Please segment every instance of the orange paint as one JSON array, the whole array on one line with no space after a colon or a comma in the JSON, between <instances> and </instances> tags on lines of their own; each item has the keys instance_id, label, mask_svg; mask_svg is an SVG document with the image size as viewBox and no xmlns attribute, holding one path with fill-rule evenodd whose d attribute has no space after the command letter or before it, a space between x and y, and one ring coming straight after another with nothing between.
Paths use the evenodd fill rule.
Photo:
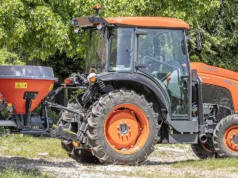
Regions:
<instances>
[{"instance_id":1,"label":"orange paint","mask_svg":"<svg viewBox=\"0 0 238 178\"><path fill-rule=\"evenodd\" d=\"M43 80L23 79L11 79L5 78L7 79L0 79L0 84L1 82L0 88L0 92L3 96L3 97L7 99L8 103L9 103L13 104L16 110L17 114L25 114L25 107L26 101L23 97L25 92L38 92L37 98L32 100L32 106L30 110L31 111L33 111L50 91L52 84L54 84L54 80ZM19 87L17 89L17 83L20 83ZM21 86L21 84L25 84L27 85Z\"/></svg>"},{"instance_id":2,"label":"orange paint","mask_svg":"<svg viewBox=\"0 0 238 178\"><path fill-rule=\"evenodd\" d=\"M72 145L75 147L80 147L80 143L76 142L77 141L72 141Z\"/></svg>"},{"instance_id":3,"label":"orange paint","mask_svg":"<svg viewBox=\"0 0 238 178\"><path fill-rule=\"evenodd\" d=\"M160 17L114 17L110 18L105 18L106 21L111 24L127 26L146 27L152 27L158 28L158 27L162 28L166 28L185 29L189 29L189 24L185 23L183 20L174 18Z\"/></svg>"},{"instance_id":4,"label":"orange paint","mask_svg":"<svg viewBox=\"0 0 238 178\"><path fill-rule=\"evenodd\" d=\"M142 148L145 144L148 138L149 134L149 123L147 118L144 112L138 107L132 104L120 104L111 110L108 115L105 121L104 128L104 134L108 143L112 149L119 153L124 154L132 154L136 152ZM122 127L124 127L125 131L124 133Z\"/></svg>"},{"instance_id":5,"label":"orange paint","mask_svg":"<svg viewBox=\"0 0 238 178\"><path fill-rule=\"evenodd\" d=\"M192 62L191 65L191 70L195 70L196 69L198 73L198 75L202 80L203 83L213 85L219 86L227 89L231 94L233 102L235 112L238 113L238 101L237 103L238 95L238 73L228 70L220 68L207 65L203 63L196 62Z\"/></svg>"}]
</instances>

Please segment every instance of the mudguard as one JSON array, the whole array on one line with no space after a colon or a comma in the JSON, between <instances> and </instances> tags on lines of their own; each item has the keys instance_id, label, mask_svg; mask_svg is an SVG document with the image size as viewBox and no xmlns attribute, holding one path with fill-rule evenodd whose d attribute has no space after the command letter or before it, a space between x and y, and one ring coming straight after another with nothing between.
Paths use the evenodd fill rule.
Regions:
<instances>
[{"instance_id":1,"label":"mudguard","mask_svg":"<svg viewBox=\"0 0 238 178\"><path fill-rule=\"evenodd\" d=\"M123 81L123 80L127 81L131 81L139 83L147 87L159 98L159 102L163 105L165 109L169 112L170 107L170 99L166 89L165 88L162 83L159 83L161 82L142 73L129 73L123 72L125 73L103 73L98 75L98 78L102 80L103 81Z\"/></svg>"}]
</instances>

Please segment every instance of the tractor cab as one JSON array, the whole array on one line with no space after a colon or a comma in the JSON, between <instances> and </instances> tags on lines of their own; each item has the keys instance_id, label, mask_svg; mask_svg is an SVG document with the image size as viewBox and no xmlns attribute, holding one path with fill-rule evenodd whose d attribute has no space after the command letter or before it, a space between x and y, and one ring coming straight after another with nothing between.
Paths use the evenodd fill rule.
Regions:
<instances>
[{"instance_id":1,"label":"tractor cab","mask_svg":"<svg viewBox=\"0 0 238 178\"><path fill-rule=\"evenodd\" d=\"M90 35L90 41L87 50L87 56L85 68L85 73L96 73L102 75L105 73L135 73L145 76L148 80L152 80L161 87L171 107L171 114L172 119L189 119L189 107L188 103L189 99L189 84L190 79L189 70L189 60L186 42L186 31L190 25L179 19L160 17L130 17L102 18L97 16L95 17L91 17L83 17L72 19L72 25L79 27L76 31L84 31Z\"/></svg>"}]
</instances>

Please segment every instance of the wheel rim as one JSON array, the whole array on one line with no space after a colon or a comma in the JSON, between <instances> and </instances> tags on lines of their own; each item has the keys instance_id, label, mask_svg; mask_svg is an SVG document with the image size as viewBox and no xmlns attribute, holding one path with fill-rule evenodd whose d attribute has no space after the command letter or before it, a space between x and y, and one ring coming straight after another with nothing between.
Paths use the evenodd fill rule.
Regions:
<instances>
[{"instance_id":1,"label":"wheel rim","mask_svg":"<svg viewBox=\"0 0 238 178\"><path fill-rule=\"evenodd\" d=\"M141 110L138 106L131 104L120 104L112 109L109 113L105 121L104 128L104 134L108 143L112 149L119 153L124 154L132 154L136 152L142 148L145 144L148 138L150 132L149 131L149 123L147 118L145 114L142 109Z\"/></svg>"},{"instance_id":2,"label":"wheel rim","mask_svg":"<svg viewBox=\"0 0 238 178\"><path fill-rule=\"evenodd\" d=\"M233 126L229 128L225 131L224 138L224 143L227 149L231 150L229 151L237 152L238 154L238 126Z\"/></svg>"}]
</instances>

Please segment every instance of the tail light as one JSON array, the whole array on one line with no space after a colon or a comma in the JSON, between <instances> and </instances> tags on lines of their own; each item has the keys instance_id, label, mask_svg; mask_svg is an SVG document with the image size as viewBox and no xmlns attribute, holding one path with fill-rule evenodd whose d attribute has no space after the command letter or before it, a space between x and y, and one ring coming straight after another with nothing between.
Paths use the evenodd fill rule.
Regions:
<instances>
[{"instance_id":1,"label":"tail light","mask_svg":"<svg viewBox=\"0 0 238 178\"><path fill-rule=\"evenodd\" d=\"M3 100L3 97L1 93L0 94L0 102L4 101Z\"/></svg>"},{"instance_id":2,"label":"tail light","mask_svg":"<svg viewBox=\"0 0 238 178\"><path fill-rule=\"evenodd\" d=\"M73 84L73 79L71 78L66 78L64 81L64 83L70 85L68 84Z\"/></svg>"}]
</instances>

